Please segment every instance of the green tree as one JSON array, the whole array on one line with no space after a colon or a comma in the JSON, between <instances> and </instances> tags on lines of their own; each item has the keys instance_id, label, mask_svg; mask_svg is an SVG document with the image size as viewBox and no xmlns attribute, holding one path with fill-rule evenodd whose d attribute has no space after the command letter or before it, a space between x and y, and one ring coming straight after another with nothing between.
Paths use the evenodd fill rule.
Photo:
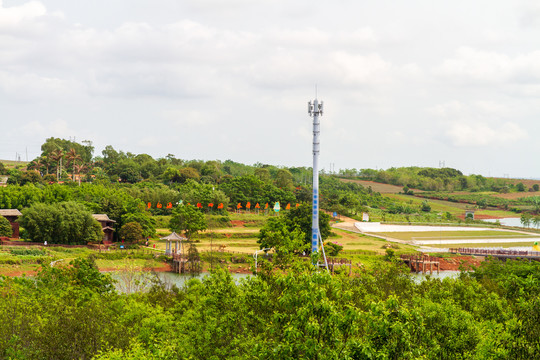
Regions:
<instances>
[{"instance_id":1,"label":"green tree","mask_svg":"<svg viewBox=\"0 0 540 360\"><path fill-rule=\"evenodd\" d=\"M125 224L133 222L137 223L141 226L142 230L142 237L150 237L156 235L156 228L155 230L156 223L154 218L150 216L145 212L134 212L128 213L122 216L122 222Z\"/></svg>"},{"instance_id":2,"label":"green tree","mask_svg":"<svg viewBox=\"0 0 540 360\"><path fill-rule=\"evenodd\" d=\"M425 212L429 212L431 211L431 207L428 202L427 200L424 200L421 205L421 211Z\"/></svg>"},{"instance_id":3,"label":"green tree","mask_svg":"<svg viewBox=\"0 0 540 360\"><path fill-rule=\"evenodd\" d=\"M254 171L255 176L265 183L270 183L271 181L271 176L270 171L266 168L256 168Z\"/></svg>"},{"instance_id":4,"label":"green tree","mask_svg":"<svg viewBox=\"0 0 540 360\"><path fill-rule=\"evenodd\" d=\"M184 168L183 168L178 171L179 181L180 183L184 183L188 180L191 179L197 181L199 181L200 177L198 170L192 167L186 167Z\"/></svg>"},{"instance_id":5,"label":"green tree","mask_svg":"<svg viewBox=\"0 0 540 360\"><path fill-rule=\"evenodd\" d=\"M143 229L141 225L137 222L128 222L121 227L120 232L120 237L127 242L131 243L135 243L139 241L143 238Z\"/></svg>"},{"instance_id":6,"label":"green tree","mask_svg":"<svg viewBox=\"0 0 540 360\"><path fill-rule=\"evenodd\" d=\"M275 184L277 187L286 190L292 191L294 188L293 181L293 177L290 171L286 169L279 169L276 175Z\"/></svg>"},{"instance_id":7,"label":"green tree","mask_svg":"<svg viewBox=\"0 0 540 360\"><path fill-rule=\"evenodd\" d=\"M4 175L8 174L8 170L7 169L1 161L0 164L0 175Z\"/></svg>"},{"instance_id":8,"label":"green tree","mask_svg":"<svg viewBox=\"0 0 540 360\"><path fill-rule=\"evenodd\" d=\"M49 204L37 203L22 211L23 215L20 220L21 226L25 229L32 240L41 242L46 241L52 244L85 244L89 242L100 242L103 236L101 225L92 217L90 212L81 204L74 202L61 202L59 203Z\"/></svg>"},{"instance_id":9,"label":"green tree","mask_svg":"<svg viewBox=\"0 0 540 360\"><path fill-rule=\"evenodd\" d=\"M529 228L531 224L531 221L532 217L530 213L529 213L526 212L521 215L520 221L523 226Z\"/></svg>"},{"instance_id":10,"label":"green tree","mask_svg":"<svg viewBox=\"0 0 540 360\"><path fill-rule=\"evenodd\" d=\"M0 237L11 237L13 233L13 231L10 222L4 217L0 215Z\"/></svg>"},{"instance_id":11,"label":"green tree","mask_svg":"<svg viewBox=\"0 0 540 360\"><path fill-rule=\"evenodd\" d=\"M173 212L170 221L169 226L170 230L178 232L183 231L188 239L189 241L193 235L200 231L207 230L207 225L206 220L203 213L191 205L180 205L173 209Z\"/></svg>"},{"instance_id":12,"label":"green tree","mask_svg":"<svg viewBox=\"0 0 540 360\"><path fill-rule=\"evenodd\" d=\"M291 264L293 254L294 255L300 254L308 250L309 244L305 242L305 234L301 231L300 227L295 227L291 232L284 217L275 217L269 219L261 229L258 235L258 241L261 249L270 248L274 250L276 255L275 264L281 267Z\"/></svg>"},{"instance_id":13,"label":"green tree","mask_svg":"<svg viewBox=\"0 0 540 360\"><path fill-rule=\"evenodd\" d=\"M519 192L524 192L526 189L524 184L520 182L520 184L519 182L516 186L516 190Z\"/></svg>"},{"instance_id":14,"label":"green tree","mask_svg":"<svg viewBox=\"0 0 540 360\"><path fill-rule=\"evenodd\" d=\"M306 243L311 243L312 221L312 206L308 203L304 203L298 207L290 210L289 212L285 213L284 217L288 228L291 231L298 227L305 236L304 238ZM323 242L331 235L330 216L324 212L320 211L319 214L319 230Z\"/></svg>"},{"instance_id":15,"label":"green tree","mask_svg":"<svg viewBox=\"0 0 540 360\"><path fill-rule=\"evenodd\" d=\"M36 171L29 170L31 171L28 171L22 172L21 176L18 181L19 185L24 185L30 183L36 184L40 184L44 181L43 180L40 174Z\"/></svg>"}]
</instances>

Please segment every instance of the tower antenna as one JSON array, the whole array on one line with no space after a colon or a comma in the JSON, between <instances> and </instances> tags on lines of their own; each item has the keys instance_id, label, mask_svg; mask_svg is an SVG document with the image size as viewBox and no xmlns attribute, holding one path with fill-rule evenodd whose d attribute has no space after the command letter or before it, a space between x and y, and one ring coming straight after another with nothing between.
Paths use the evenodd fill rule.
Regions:
<instances>
[{"instance_id":1,"label":"tower antenna","mask_svg":"<svg viewBox=\"0 0 540 360\"><path fill-rule=\"evenodd\" d=\"M323 116L323 102L315 98L314 102L310 101L308 103L308 112L311 117L313 117L313 181L312 188L313 186L312 205L312 224L311 247L312 254L319 252L319 244L320 244L323 252L326 268L328 267L320 233L319 224L319 175L318 164L320 149L320 125L319 116Z\"/></svg>"}]
</instances>

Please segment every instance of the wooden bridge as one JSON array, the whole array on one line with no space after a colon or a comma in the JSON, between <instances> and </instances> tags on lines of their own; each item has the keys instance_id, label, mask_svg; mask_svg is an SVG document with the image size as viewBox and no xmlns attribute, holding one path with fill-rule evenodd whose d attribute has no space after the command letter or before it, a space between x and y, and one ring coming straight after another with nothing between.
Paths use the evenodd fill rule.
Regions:
<instances>
[{"instance_id":1,"label":"wooden bridge","mask_svg":"<svg viewBox=\"0 0 540 360\"><path fill-rule=\"evenodd\" d=\"M466 255L482 256L486 257L489 256L498 258L506 260L507 259L519 259L517 258L526 259L540 261L540 252L534 251L517 250L503 249L487 249L465 248L450 248L449 251L450 253Z\"/></svg>"},{"instance_id":2,"label":"wooden bridge","mask_svg":"<svg viewBox=\"0 0 540 360\"><path fill-rule=\"evenodd\" d=\"M440 270L440 262L436 260L437 258L432 257L428 255L401 255L400 259L408 265L413 272L417 273L422 272L424 275L428 269L429 265L429 273L432 274L434 265L438 274Z\"/></svg>"}]
</instances>

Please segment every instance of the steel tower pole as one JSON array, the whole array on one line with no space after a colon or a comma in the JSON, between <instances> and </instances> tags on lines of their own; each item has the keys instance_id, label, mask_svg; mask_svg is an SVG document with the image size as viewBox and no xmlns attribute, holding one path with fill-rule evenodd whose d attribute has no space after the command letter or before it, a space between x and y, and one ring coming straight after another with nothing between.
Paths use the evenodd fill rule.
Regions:
<instances>
[{"instance_id":1,"label":"steel tower pole","mask_svg":"<svg viewBox=\"0 0 540 360\"><path fill-rule=\"evenodd\" d=\"M312 104L311 100L308 104L308 114L313 117L313 178L312 213L312 225L311 248L311 252L315 253L319 251L319 241L320 237L319 222L319 173L318 164L320 149L320 125L319 116L322 116L323 112L323 101L319 102L316 98Z\"/></svg>"}]
</instances>

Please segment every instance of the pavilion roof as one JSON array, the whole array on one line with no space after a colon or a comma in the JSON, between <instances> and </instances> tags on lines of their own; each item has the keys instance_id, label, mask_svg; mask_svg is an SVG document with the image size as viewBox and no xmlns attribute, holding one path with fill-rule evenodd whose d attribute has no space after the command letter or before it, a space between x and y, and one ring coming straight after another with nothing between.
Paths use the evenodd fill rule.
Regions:
<instances>
[{"instance_id":1,"label":"pavilion roof","mask_svg":"<svg viewBox=\"0 0 540 360\"><path fill-rule=\"evenodd\" d=\"M172 232L171 234L165 237L161 238L161 240L174 240L172 241L178 240L183 241L181 240L186 240L188 239L179 235L175 232Z\"/></svg>"}]
</instances>

